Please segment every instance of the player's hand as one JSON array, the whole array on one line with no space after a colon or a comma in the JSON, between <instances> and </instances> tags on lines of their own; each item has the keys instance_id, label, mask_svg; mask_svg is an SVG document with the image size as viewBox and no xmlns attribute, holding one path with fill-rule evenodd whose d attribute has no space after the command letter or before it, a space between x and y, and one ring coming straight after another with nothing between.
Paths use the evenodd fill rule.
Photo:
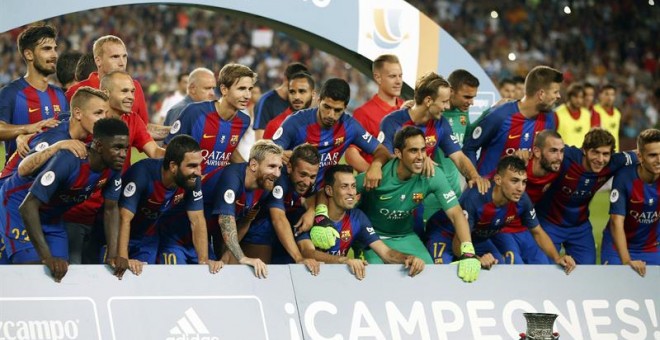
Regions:
<instances>
[{"instance_id":1,"label":"player's hand","mask_svg":"<svg viewBox=\"0 0 660 340\"><path fill-rule=\"evenodd\" d=\"M332 248L335 244L340 235L334 227L334 223L329 219L327 206L323 204L318 204L315 210L316 215L314 218L314 222L310 232L310 238L315 247L322 250L326 250Z\"/></svg>"},{"instance_id":2,"label":"player's hand","mask_svg":"<svg viewBox=\"0 0 660 340\"><path fill-rule=\"evenodd\" d=\"M16 150L20 156L24 158L28 153L29 153L30 149L28 142L33 134L23 134L16 137L17 150L16 148Z\"/></svg>"},{"instance_id":3,"label":"player's hand","mask_svg":"<svg viewBox=\"0 0 660 340\"><path fill-rule=\"evenodd\" d=\"M42 261L49 269L55 281L55 282L59 283L66 274L68 270L68 262L63 259L54 257L50 257Z\"/></svg>"},{"instance_id":4,"label":"player's hand","mask_svg":"<svg viewBox=\"0 0 660 340\"><path fill-rule=\"evenodd\" d=\"M208 260L208 262L202 263L199 264L207 264L209 268L210 273L213 274L217 274L224 265L224 262L222 261Z\"/></svg>"},{"instance_id":5,"label":"player's hand","mask_svg":"<svg viewBox=\"0 0 660 340\"><path fill-rule=\"evenodd\" d=\"M414 100L411 99L406 101L401 105L400 109L409 109L413 107L415 103Z\"/></svg>"},{"instance_id":6,"label":"player's hand","mask_svg":"<svg viewBox=\"0 0 660 340\"><path fill-rule=\"evenodd\" d=\"M55 127L59 125L60 121L54 118L50 118L52 119L48 119L44 120L31 124L28 125L26 129L28 133L37 133L42 131L42 129Z\"/></svg>"},{"instance_id":7,"label":"player's hand","mask_svg":"<svg viewBox=\"0 0 660 340\"><path fill-rule=\"evenodd\" d=\"M481 195L485 194L489 189L491 185L490 181L487 179L480 176L470 179L467 183L469 188L473 188L476 184L478 190Z\"/></svg>"},{"instance_id":8,"label":"player's hand","mask_svg":"<svg viewBox=\"0 0 660 340\"><path fill-rule=\"evenodd\" d=\"M364 184L365 190L369 191L376 188L380 185L380 181L382 180L382 165L377 165L375 162L370 165L365 174L365 180Z\"/></svg>"},{"instance_id":9,"label":"player's hand","mask_svg":"<svg viewBox=\"0 0 660 340\"><path fill-rule=\"evenodd\" d=\"M138 276L142 273L143 267L146 263L139 260L131 259L128 260L129 264L129 269L134 275Z\"/></svg>"},{"instance_id":10,"label":"player's hand","mask_svg":"<svg viewBox=\"0 0 660 340\"><path fill-rule=\"evenodd\" d=\"M628 264L629 266L641 276L644 277L646 273L646 262L639 260L631 260Z\"/></svg>"},{"instance_id":11,"label":"player's hand","mask_svg":"<svg viewBox=\"0 0 660 340\"><path fill-rule=\"evenodd\" d=\"M283 165L285 165L289 163L290 158L292 155L293 151L289 150L285 150L282 155L282 161Z\"/></svg>"},{"instance_id":12,"label":"player's hand","mask_svg":"<svg viewBox=\"0 0 660 340\"><path fill-rule=\"evenodd\" d=\"M481 268L484 269L490 269L499 262L498 261L491 253L487 253L479 257L479 260L481 264Z\"/></svg>"},{"instance_id":13,"label":"player's hand","mask_svg":"<svg viewBox=\"0 0 660 340\"><path fill-rule=\"evenodd\" d=\"M422 272L425 266L425 265L424 261L417 257L410 255L408 255L405 260L404 264L404 268L409 269L409 273L408 271L409 276L413 277Z\"/></svg>"},{"instance_id":14,"label":"player's hand","mask_svg":"<svg viewBox=\"0 0 660 340\"><path fill-rule=\"evenodd\" d=\"M311 210L307 210L299 220L294 226L294 237L296 237L305 232L309 231L312 226L314 222L315 212Z\"/></svg>"},{"instance_id":15,"label":"player's hand","mask_svg":"<svg viewBox=\"0 0 660 340\"><path fill-rule=\"evenodd\" d=\"M125 272L129 267L129 261L127 258L118 256L117 257L111 258L108 259L107 264L111 266L114 270L114 271L113 275L118 276L116 277L120 280L122 279Z\"/></svg>"},{"instance_id":16,"label":"player's hand","mask_svg":"<svg viewBox=\"0 0 660 340\"><path fill-rule=\"evenodd\" d=\"M423 165L422 174L427 177L433 177L435 174L435 166L437 166L437 163L433 161L430 157L424 157Z\"/></svg>"},{"instance_id":17,"label":"player's hand","mask_svg":"<svg viewBox=\"0 0 660 340\"><path fill-rule=\"evenodd\" d=\"M458 263L458 275L463 281L468 282L472 282L476 281L479 275L481 268L481 263L475 254L475 251L472 242L463 242L460 247L461 255L459 260L451 263L453 264Z\"/></svg>"},{"instance_id":18,"label":"player's hand","mask_svg":"<svg viewBox=\"0 0 660 340\"><path fill-rule=\"evenodd\" d=\"M351 273L359 280L365 279L364 278L366 274L366 267L368 263L364 260L358 259L347 259L345 263L347 264Z\"/></svg>"},{"instance_id":19,"label":"player's hand","mask_svg":"<svg viewBox=\"0 0 660 340\"><path fill-rule=\"evenodd\" d=\"M255 276L258 278L266 278L267 276L267 267L265 263L261 260L258 258L253 258L243 257L239 262L239 263L248 265L253 267L255 272Z\"/></svg>"},{"instance_id":20,"label":"player's hand","mask_svg":"<svg viewBox=\"0 0 660 340\"><path fill-rule=\"evenodd\" d=\"M569 255L563 255L556 260L555 259L555 263L561 266L564 270L567 275L576 268L576 264L573 258Z\"/></svg>"},{"instance_id":21,"label":"player's hand","mask_svg":"<svg viewBox=\"0 0 660 340\"><path fill-rule=\"evenodd\" d=\"M86 144L79 140L72 139L70 140L65 140L57 142L52 145L59 150L68 150L72 152L77 158L83 159L87 157L87 149Z\"/></svg>"},{"instance_id":22,"label":"player's hand","mask_svg":"<svg viewBox=\"0 0 660 340\"><path fill-rule=\"evenodd\" d=\"M260 206L258 205L250 209L244 218L248 220L249 221L253 221L256 217L260 210Z\"/></svg>"},{"instance_id":23,"label":"player's hand","mask_svg":"<svg viewBox=\"0 0 660 340\"><path fill-rule=\"evenodd\" d=\"M320 271L320 263L314 259L310 258L303 258L296 263L303 264L304 264L309 271L314 276L318 275Z\"/></svg>"},{"instance_id":24,"label":"player's hand","mask_svg":"<svg viewBox=\"0 0 660 340\"><path fill-rule=\"evenodd\" d=\"M531 158L532 154L529 150L520 149L515 152L514 155L515 156L522 159L524 161L526 165Z\"/></svg>"}]
</instances>

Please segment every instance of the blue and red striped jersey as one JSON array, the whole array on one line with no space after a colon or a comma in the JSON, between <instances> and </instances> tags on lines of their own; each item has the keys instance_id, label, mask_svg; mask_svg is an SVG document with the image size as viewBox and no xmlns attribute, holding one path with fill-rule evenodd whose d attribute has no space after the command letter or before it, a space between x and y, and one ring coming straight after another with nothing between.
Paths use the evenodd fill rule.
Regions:
<instances>
[{"instance_id":1,"label":"blue and red striped jersey","mask_svg":"<svg viewBox=\"0 0 660 340\"><path fill-rule=\"evenodd\" d=\"M203 211L203 198L201 188L201 180L197 180L195 188L190 190L178 187L168 188L163 184L162 173L163 159L143 159L132 165L123 176L123 189L119 204L119 208L124 208L135 214L131 222L131 239L139 239L143 236L155 236L157 231L156 225L159 218L163 213L179 206L186 211ZM162 224L164 228L176 228L177 226L166 222ZM189 224L184 224L185 229L190 233Z\"/></svg>"},{"instance_id":2,"label":"blue and red striped jersey","mask_svg":"<svg viewBox=\"0 0 660 340\"><path fill-rule=\"evenodd\" d=\"M317 147L321 156L320 167L317 177L315 187L319 191L326 168L338 163L349 145L355 145L365 152L372 154L380 143L355 120L345 113L341 115L340 119L333 127L326 129L321 127L317 120L318 107L299 111L287 118L273 136L274 142L287 150L291 150L298 145L308 143Z\"/></svg>"},{"instance_id":3,"label":"blue and red striped jersey","mask_svg":"<svg viewBox=\"0 0 660 340\"><path fill-rule=\"evenodd\" d=\"M621 152L613 154L609 163L598 173L587 170L583 165L584 155L583 150L572 146L566 146L563 160L558 177L551 185L537 205L540 221L548 221L556 226L567 227L577 226L587 221L589 217L589 203L597 191L613 176L620 170L628 166L632 166L637 163L637 156L631 152Z\"/></svg>"},{"instance_id":4,"label":"blue and red striped jersey","mask_svg":"<svg viewBox=\"0 0 660 340\"><path fill-rule=\"evenodd\" d=\"M61 112L68 112L69 105L62 89L53 85L48 85L47 91L40 91L33 87L22 77L13 81L0 90L0 121L10 124L17 125L23 125L32 124L46 119L57 118ZM16 140L5 141L6 155L7 160L16 150Z\"/></svg>"},{"instance_id":5,"label":"blue and red striped jersey","mask_svg":"<svg viewBox=\"0 0 660 340\"><path fill-rule=\"evenodd\" d=\"M534 118L527 118L521 114L518 106L519 101L506 103L494 108L477 121L470 136L465 136L463 151L475 165L480 175L489 178L494 175L499 161L502 157L513 154L519 150L531 150L536 134L545 129L555 130L557 126L557 119L554 111L546 112L541 112ZM477 152L481 148L479 159L477 159Z\"/></svg>"},{"instance_id":6,"label":"blue and red striped jersey","mask_svg":"<svg viewBox=\"0 0 660 340\"><path fill-rule=\"evenodd\" d=\"M390 113L381 121L380 128L380 132L377 139L387 148L390 153L394 153L393 144L395 133L406 126L415 126L424 132L427 156L432 158L437 148L442 150L446 156L450 155L461 150L460 144L452 132L451 127L446 119L442 116L439 120L431 119L424 125L417 125L412 121L409 113L409 109L402 109Z\"/></svg>"},{"instance_id":7,"label":"blue and red striped jersey","mask_svg":"<svg viewBox=\"0 0 660 340\"><path fill-rule=\"evenodd\" d=\"M496 206L493 201L493 191L496 185L492 183L488 193L482 195L478 192L478 188L474 187L467 190L459 197L459 202L467 218L471 231L472 242L478 242L486 240L499 232L506 226L516 220L520 220L524 226L530 229L539 225L535 210L527 194L525 192L517 203L510 201L502 206ZM453 234L455 233L455 229L450 220L444 211L440 210L431 217L427 223L427 232L435 229L439 229L443 232Z\"/></svg>"},{"instance_id":8,"label":"blue and red striped jersey","mask_svg":"<svg viewBox=\"0 0 660 340\"><path fill-rule=\"evenodd\" d=\"M637 167L624 167L615 175L610 196L610 214L614 214L624 216L624 228L628 249L640 252L657 252L660 233L660 205L658 201L660 194L660 180L653 183L646 183L639 176ZM611 219L604 231L604 237L611 239L612 237L610 228L611 224Z\"/></svg>"},{"instance_id":9,"label":"blue and red striped jersey","mask_svg":"<svg viewBox=\"0 0 660 340\"><path fill-rule=\"evenodd\" d=\"M380 239L373 228L370 221L362 211L358 209L352 209L346 211L342 219L338 221L333 221L333 225L339 234L339 242L336 242L334 246L327 250L326 252L332 255L342 256L346 256L351 246L355 242L361 246L366 247L372 243ZM298 236L296 240L310 239L309 231Z\"/></svg>"},{"instance_id":10,"label":"blue and red striped jersey","mask_svg":"<svg viewBox=\"0 0 660 340\"><path fill-rule=\"evenodd\" d=\"M98 172L92 170L88 159L79 159L71 152L67 150L59 150L36 177L29 190L34 196L44 203L39 210L42 223L55 223L59 221L64 213L72 207L88 199L93 191L100 190L103 194L104 199L118 201L122 182L120 171L115 171L108 168ZM20 176L16 174L9 179L6 184L12 179Z\"/></svg>"},{"instance_id":11,"label":"blue and red striped jersey","mask_svg":"<svg viewBox=\"0 0 660 340\"><path fill-rule=\"evenodd\" d=\"M250 124L250 117L240 110L231 120L225 120L220 117L215 107L216 100L189 104L181 113L178 120L173 124L170 133L163 143L168 144L173 137L180 134L186 134L191 136L200 143L204 160L202 166L203 183L209 180L216 181L219 177L211 175L225 167L230 163L231 156ZM210 185L215 188L215 181Z\"/></svg>"}]
</instances>

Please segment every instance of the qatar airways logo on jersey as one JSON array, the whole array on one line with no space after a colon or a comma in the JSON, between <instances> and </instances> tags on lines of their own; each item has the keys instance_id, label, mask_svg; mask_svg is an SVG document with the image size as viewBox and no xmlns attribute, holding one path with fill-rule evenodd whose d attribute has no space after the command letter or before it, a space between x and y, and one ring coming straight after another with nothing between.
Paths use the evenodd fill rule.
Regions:
<instances>
[{"instance_id":1,"label":"qatar airways logo on jersey","mask_svg":"<svg viewBox=\"0 0 660 340\"><path fill-rule=\"evenodd\" d=\"M323 153L321 154L320 167L324 167L338 164L339 159L340 157L339 152L330 152L328 153Z\"/></svg>"},{"instance_id":2,"label":"qatar airways logo on jersey","mask_svg":"<svg viewBox=\"0 0 660 340\"><path fill-rule=\"evenodd\" d=\"M652 224L657 222L659 218L659 213L656 211L644 211L640 212L635 210L630 210L629 215L633 218L639 223L644 224Z\"/></svg>"},{"instance_id":3,"label":"qatar airways logo on jersey","mask_svg":"<svg viewBox=\"0 0 660 340\"><path fill-rule=\"evenodd\" d=\"M213 150L212 151L206 150L202 150L202 155L205 162L206 166L217 167L223 167L227 166L230 162L230 157L231 159L232 152L217 151Z\"/></svg>"},{"instance_id":4,"label":"qatar airways logo on jersey","mask_svg":"<svg viewBox=\"0 0 660 340\"><path fill-rule=\"evenodd\" d=\"M87 192L88 193L74 195L66 194L62 194L57 197L61 200L61 202L68 203L80 203L86 200L89 196L89 192Z\"/></svg>"},{"instance_id":5,"label":"qatar airways logo on jersey","mask_svg":"<svg viewBox=\"0 0 660 340\"><path fill-rule=\"evenodd\" d=\"M507 148L504 153L505 153L506 156L511 156L515 154L516 152L520 150L525 151L531 152L531 148Z\"/></svg>"},{"instance_id":6,"label":"qatar airways logo on jersey","mask_svg":"<svg viewBox=\"0 0 660 340\"><path fill-rule=\"evenodd\" d=\"M562 186L562 192L572 200L579 199L581 199L592 196L593 194L592 190L575 190L567 186Z\"/></svg>"},{"instance_id":7,"label":"qatar airways logo on jersey","mask_svg":"<svg viewBox=\"0 0 660 340\"><path fill-rule=\"evenodd\" d=\"M415 209L407 210L400 210L392 209L380 208L379 213L386 217L389 220L401 220L406 218L410 216Z\"/></svg>"}]
</instances>

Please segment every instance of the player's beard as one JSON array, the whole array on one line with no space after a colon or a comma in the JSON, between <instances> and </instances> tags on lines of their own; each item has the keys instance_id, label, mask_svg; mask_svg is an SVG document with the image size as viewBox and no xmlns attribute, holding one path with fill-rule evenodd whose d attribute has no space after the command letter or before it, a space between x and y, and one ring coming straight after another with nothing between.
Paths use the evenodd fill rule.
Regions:
<instances>
[{"instance_id":1,"label":"player's beard","mask_svg":"<svg viewBox=\"0 0 660 340\"><path fill-rule=\"evenodd\" d=\"M276 178L271 182L267 181L267 176L261 176L257 177L257 183L258 187L263 189L267 191L271 191L273 189Z\"/></svg>"},{"instance_id":2,"label":"player's beard","mask_svg":"<svg viewBox=\"0 0 660 340\"><path fill-rule=\"evenodd\" d=\"M174 179L177 186L186 189L194 189L196 184L196 182L190 182L188 181L189 179L198 177L200 176L193 175L195 174L188 176L184 176L181 172L177 171L177 172Z\"/></svg>"},{"instance_id":3,"label":"player's beard","mask_svg":"<svg viewBox=\"0 0 660 340\"><path fill-rule=\"evenodd\" d=\"M310 98L311 99L304 103L301 103L301 101L296 101L294 105L294 103L291 103L291 108L293 112L306 109L310 107L311 107L312 99ZM303 104L301 107L297 108L294 106L300 106L298 105Z\"/></svg>"},{"instance_id":4,"label":"player's beard","mask_svg":"<svg viewBox=\"0 0 660 340\"><path fill-rule=\"evenodd\" d=\"M48 76L55 73L55 69L53 66L53 69L49 69L38 60L40 59L35 59L33 65L35 69L36 69L38 73L44 76Z\"/></svg>"},{"instance_id":5,"label":"player's beard","mask_svg":"<svg viewBox=\"0 0 660 340\"><path fill-rule=\"evenodd\" d=\"M540 161L541 168L548 172L555 172L557 171L553 169L551 163L545 158L541 158Z\"/></svg>"}]
</instances>

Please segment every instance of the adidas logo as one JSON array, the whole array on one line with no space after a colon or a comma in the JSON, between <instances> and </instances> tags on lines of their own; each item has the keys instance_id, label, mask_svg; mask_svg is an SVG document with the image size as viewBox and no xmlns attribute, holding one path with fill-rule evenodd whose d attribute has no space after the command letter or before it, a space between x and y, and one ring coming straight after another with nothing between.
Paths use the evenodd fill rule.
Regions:
<instances>
[{"instance_id":1,"label":"adidas logo","mask_svg":"<svg viewBox=\"0 0 660 340\"><path fill-rule=\"evenodd\" d=\"M192 307L184 311L184 316L177 321L177 326L173 327L169 332L170 336L165 339L167 340L220 340L220 338L216 336L211 336L210 332L199 316Z\"/></svg>"}]
</instances>

